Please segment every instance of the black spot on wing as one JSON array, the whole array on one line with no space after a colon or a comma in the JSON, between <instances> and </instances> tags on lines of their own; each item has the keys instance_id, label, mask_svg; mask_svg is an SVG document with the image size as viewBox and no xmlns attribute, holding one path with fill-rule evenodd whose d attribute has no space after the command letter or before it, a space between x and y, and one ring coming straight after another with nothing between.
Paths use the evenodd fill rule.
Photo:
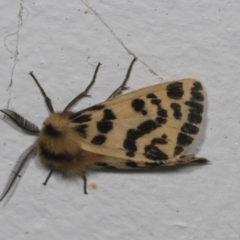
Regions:
<instances>
[{"instance_id":1,"label":"black spot on wing","mask_svg":"<svg viewBox=\"0 0 240 240\"><path fill-rule=\"evenodd\" d=\"M157 98L157 96L153 93L148 94L146 97L149 98Z\"/></svg>"},{"instance_id":2,"label":"black spot on wing","mask_svg":"<svg viewBox=\"0 0 240 240\"><path fill-rule=\"evenodd\" d=\"M89 114L84 114L86 115L81 115L77 117L73 118L72 117L72 122L77 123L81 123L91 121L91 115Z\"/></svg>"},{"instance_id":3,"label":"black spot on wing","mask_svg":"<svg viewBox=\"0 0 240 240\"><path fill-rule=\"evenodd\" d=\"M159 161L167 160L168 158L168 156L162 151L157 147L153 145L148 145L145 147L145 151L144 154L147 158L152 160Z\"/></svg>"},{"instance_id":4,"label":"black spot on wing","mask_svg":"<svg viewBox=\"0 0 240 240\"><path fill-rule=\"evenodd\" d=\"M164 133L161 138L156 138L152 139L151 144L152 145L159 144L164 145L168 143L167 138L167 137Z\"/></svg>"},{"instance_id":5,"label":"black spot on wing","mask_svg":"<svg viewBox=\"0 0 240 240\"><path fill-rule=\"evenodd\" d=\"M160 126L166 124L167 120L167 118L158 117L157 116L155 120Z\"/></svg>"},{"instance_id":6,"label":"black spot on wing","mask_svg":"<svg viewBox=\"0 0 240 240\"><path fill-rule=\"evenodd\" d=\"M197 91L201 91L203 88L201 83L199 82L195 82L193 83L194 87L193 86L192 90Z\"/></svg>"},{"instance_id":7,"label":"black spot on wing","mask_svg":"<svg viewBox=\"0 0 240 240\"><path fill-rule=\"evenodd\" d=\"M101 122L97 122L97 128L100 133L107 133L112 130L113 126L113 123L110 121L99 121Z\"/></svg>"},{"instance_id":8,"label":"black spot on wing","mask_svg":"<svg viewBox=\"0 0 240 240\"><path fill-rule=\"evenodd\" d=\"M75 130L84 138L88 137L87 136L86 132L87 134L86 128L89 126L86 124L82 124L82 125L74 127L74 131Z\"/></svg>"},{"instance_id":9,"label":"black spot on wing","mask_svg":"<svg viewBox=\"0 0 240 240\"><path fill-rule=\"evenodd\" d=\"M188 115L188 119L189 123L198 124L200 124L202 121L202 116L198 114L194 113L189 113Z\"/></svg>"},{"instance_id":10,"label":"black spot on wing","mask_svg":"<svg viewBox=\"0 0 240 240\"><path fill-rule=\"evenodd\" d=\"M202 93L202 92L191 91L192 98L191 99L191 100L196 101L202 101L200 102L204 101L204 97Z\"/></svg>"},{"instance_id":11,"label":"black spot on wing","mask_svg":"<svg viewBox=\"0 0 240 240\"><path fill-rule=\"evenodd\" d=\"M197 114L202 114L203 112L203 105L200 103L192 101L186 101L185 104L186 105L190 107L190 112L193 112Z\"/></svg>"},{"instance_id":12,"label":"black spot on wing","mask_svg":"<svg viewBox=\"0 0 240 240\"><path fill-rule=\"evenodd\" d=\"M134 99L132 102L132 108L137 112L142 111L143 108L144 110L145 102L141 99Z\"/></svg>"},{"instance_id":13,"label":"black spot on wing","mask_svg":"<svg viewBox=\"0 0 240 240\"><path fill-rule=\"evenodd\" d=\"M43 130L45 134L49 136L49 137L56 138L60 137L62 134L62 132L53 127L52 124L47 124L45 125Z\"/></svg>"},{"instance_id":14,"label":"black spot on wing","mask_svg":"<svg viewBox=\"0 0 240 240\"><path fill-rule=\"evenodd\" d=\"M175 119L180 120L181 120L182 116L181 107L181 105L177 103L171 103L170 107L173 109L173 115Z\"/></svg>"},{"instance_id":15,"label":"black spot on wing","mask_svg":"<svg viewBox=\"0 0 240 240\"><path fill-rule=\"evenodd\" d=\"M145 103L142 99L135 99L133 100L131 105L134 110L134 111L139 112L140 112L144 115L148 114L147 113L145 109L144 111Z\"/></svg>"},{"instance_id":16,"label":"black spot on wing","mask_svg":"<svg viewBox=\"0 0 240 240\"><path fill-rule=\"evenodd\" d=\"M104 116L102 120L112 120L116 119L116 117L112 110L108 109L105 109L104 112Z\"/></svg>"},{"instance_id":17,"label":"black spot on wing","mask_svg":"<svg viewBox=\"0 0 240 240\"><path fill-rule=\"evenodd\" d=\"M97 122L97 128L100 133L105 133L105 134L112 130L113 126L113 122L109 120L113 120L117 118L116 117L113 112L113 111L109 109L105 109L103 113L103 117L101 121Z\"/></svg>"},{"instance_id":18,"label":"black spot on wing","mask_svg":"<svg viewBox=\"0 0 240 240\"><path fill-rule=\"evenodd\" d=\"M123 142L123 146L126 151L127 151L126 154L127 156L131 157L135 156L135 152L138 150L137 147L136 143L137 139L143 136L143 135L151 133L151 131L155 130L156 128L160 126L160 125L153 120L148 120L146 121L145 121L138 126L137 129L129 129L126 136L125 140Z\"/></svg>"},{"instance_id":19,"label":"black spot on wing","mask_svg":"<svg viewBox=\"0 0 240 240\"><path fill-rule=\"evenodd\" d=\"M204 97L201 91L203 89L201 83L199 82L195 82L194 81L193 86L191 89L191 93L192 97L191 100L196 101L200 101L200 102L204 101Z\"/></svg>"},{"instance_id":20,"label":"black spot on wing","mask_svg":"<svg viewBox=\"0 0 240 240\"><path fill-rule=\"evenodd\" d=\"M157 112L157 115L160 117L167 118L168 117L167 110L163 109L159 109Z\"/></svg>"},{"instance_id":21,"label":"black spot on wing","mask_svg":"<svg viewBox=\"0 0 240 240\"><path fill-rule=\"evenodd\" d=\"M181 131L188 134L197 134L199 132L199 128L196 126L192 124L188 123L184 123L182 127L181 126Z\"/></svg>"},{"instance_id":22,"label":"black spot on wing","mask_svg":"<svg viewBox=\"0 0 240 240\"><path fill-rule=\"evenodd\" d=\"M140 137L144 135L144 132L140 130L134 129L129 129L127 133L127 137L126 137L127 139L136 140Z\"/></svg>"},{"instance_id":23,"label":"black spot on wing","mask_svg":"<svg viewBox=\"0 0 240 240\"><path fill-rule=\"evenodd\" d=\"M198 124L200 124L202 121L203 105L200 103L192 101L186 101L185 103L188 107L189 105L189 110L188 119L189 123Z\"/></svg>"},{"instance_id":24,"label":"black spot on wing","mask_svg":"<svg viewBox=\"0 0 240 240\"><path fill-rule=\"evenodd\" d=\"M162 138L153 138L151 142L151 144L146 146L145 149L144 155L148 158L152 160L167 160L168 158L168 156L156 146L154 145L159 144L163 145L168 143L167 140L167 136L168 135L164 134L160 137Z\"/></svg>"},{"instance_id":25,"label":"black spot on wing","mask_svg":"<svg viewBox=\"0 0 240 240\"><path fill-rule=\"evenodd\" d=\"M185 147L189 145L193 142L194 139L190 136L180 132L178 135L177 140L177 144Z\"/></svg>"},{"instance_id":26,"label":"black spot on wing","mask_svg":"<svg viewBox=\"0 0 240 240\"><path fill-rule=\"evenodd\" d=\"M168 114L166 109L163 109L161 106L161 99L159 99L156 97L157 98L152 98L151 100L151 104L155 105L157 106L157 110L156 113L157 117L155 118L155 122L157 125L159 127L166 123L167 121Z\"/></svg>"},{"instance_id":27,"label":"black spot on wing","mask_svg":"<svg viewBox=\"0 0 240 240\"><path fill-rule=\"evenodd\" d=\"M116 167L110 165L104 162L96 162L95 164L96 166L108 169L116 169Z\"/></svg>"},{"instance_id":28,"label":"black spot on wing","mask_svg":"<svg viewBox=\"0 0 240 240\"><path fill-rule=\"evenodd\" d=\"M95 144L96 145L101 145L106 141L106 137L103 135L98 135L94 137L91 141L91 143Z\"/></svg>"},{"instance_id":29,"label":"black spot on wing","mask_svg":"<svg viewBox=\"0 0 240 240\"><path fill-rule=\"evenodd\" d=\"M157 125L155 121L151 120L148 120L140 124L137 128L137 129L142 131L144 134L148 134L149 133L157 128Z\"/></svg>"},{"instance_id":30,"label":"black spot on wing","mask_svg":"<svg viewBox=\"0 0 240 240\"><path fill-rule=\"evenodd\" d=\"M156 168L161 166L162 164L163 166L163 162L159 161L160 162L145 162L144 165L148 168Z\"/></svg>"},{"instance_id":31,"label":"black spot on wing","mask_svg":"<svg viewBox=\"0 0 240 240\"><path fill-rule=\"evenodd\" d=\"M158 105L157 106L161 103L161 100L159 99L153 98L155 99L151 99L151 103L154 105Z\"/></svg>"},{"instance_id":32,"label":"black spot on wing","mask_svg":"<svg viewBox=\"0 0 240 240\"><path fill-rule=\"evenodd\" d=\"M182 97L184 93L183 89L183 85L182 82L175 82L168 84L166 89L167 91L167 96L171 99L178 99L176 100L182 99Z\"/></svg>"},{"instance_id":33,"label":"black spot on wing","mask_svg":"<svg viewBox=\"0 0 240 240\"><path fill-rule=\"evenodd\" d=\"M185 149L181 146L176 146L174 152L174 156L180 155L184 150Z\"/></svg>"},{"instance_id":34,"label":"black spot on wing","mask_svg":"<svg viewBox=\"0 0 240 240\"><path fill-rule=\"evenodd\" d=\"M126 156L130 157L134 157L135 155L136 154L132 151L128 151L130 152L126 152Z\"/></svg>"},{"instance_id":35,"label":"black spot on wing","mask_svg":"<svg viewBox=\"0 0 240 240\"><path fill-rule=\"evenodd\" d=\"M138 166L139 165L135 162L130 160L127 160L125 164L127 166L133 168L137 168Z\"/></svg>"},{"instance_id":36,"label":"black spot on wing","mask_svg":"<svg viewBox=\"0 0 240 240\"><path fill-rule=\"evenodd\" d=\"M132 157L134 152L138 151L137 150L137 148L135 140L127 139L125 139L124 142L123 147L124 145L124 148L129 152L133 152L129 155Z\"/></svg>"},{"instance_id":37,"label":"black spot on wing","mask_svg":"<svg viewBox=\"0 0 240 240\"><path fill-rule=\"evenodd\" d=\"M136 140L140 137L144 135L144 132L140 130L134 129L129 129L127 133L126 139L124 140L123 145L124 149L126 149L127 150L126 155L130 157L134 157L136 155L133 153L137 151Z\"/></svg>"}]
</instances>

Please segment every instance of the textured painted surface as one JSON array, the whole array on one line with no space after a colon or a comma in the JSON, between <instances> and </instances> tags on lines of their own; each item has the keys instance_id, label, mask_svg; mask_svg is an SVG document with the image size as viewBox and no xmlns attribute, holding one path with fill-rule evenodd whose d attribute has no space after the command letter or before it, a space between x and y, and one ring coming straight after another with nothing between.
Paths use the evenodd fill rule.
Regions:
<instances>
[{"instance_id":1,"label":"textured painted surface","mask_svg":"<svg viewBox=\"0 0 240 240\"><path fill-rule=\"evenodd\" d=\"M202 132L190 151L211 160L211 164L199 167L192 166L149 172L125 173L89 173L88 196L83 195L81 178L74 181L67 180L58 175L53 175L47 187L41 185L48 173L35 159L31 162L13 193L1 203L0 230L2 239L100 239L207 239L239 239L240 158L239 154L240 130L239 92L240 86L239 75L240 37L239 16L240 4L236 1L196 1L188 0L183 3L175 1L86 1L86 5L81 1L11 1L0 3L2 13L0 17L1 40L0 89L0 107L15 110L40 127L47 114L41 95L27 72L33 71L51 98L55 108L60 110L89 83L97 63L102 62L96 82L90 93L93 96L80 102L75 109L88 107L107 98L122 81L132 57L129 53L135 54L139 59L134 67L128 85L132 90L162 81L191 77L201 80L207 91L207 103L206 116ZM31 144L34 139L1 120L0 125L1 136L0 141L1 164L0 169L1 189L3 189L13 166L19 155ZM87 5L96 10L95 15Z\"/></svg>"}]
</instances>

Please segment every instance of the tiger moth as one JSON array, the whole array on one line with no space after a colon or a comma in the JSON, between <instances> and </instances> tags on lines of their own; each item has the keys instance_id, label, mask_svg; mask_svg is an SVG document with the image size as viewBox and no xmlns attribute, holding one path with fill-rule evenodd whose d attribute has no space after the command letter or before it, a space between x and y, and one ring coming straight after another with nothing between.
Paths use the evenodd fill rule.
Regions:
<instances>
[{"instance_id":1,"label":"tiger moth","mask_svg":"<svg viewBox=\"0 0 240 240\"><path fill-rule=\"evenodd\" d=\"M201 83L194 79L185 79L162 83L147 87L122 95L122 91L126 89L126 84L136 58L134 58L130 65L123 83L103 102L75 113L69 109L82 98L86 97L96 78L100 63L97 66L92 80L85 90L73 99L62 112L54 111L51 101L32 72L30 74L40 90L45 100L50 115L44 122L41 130L34 124L12 110L6 109L0 110L14 122L28 133L37 135L36 141L19 157L1 197L0 201L7 195L17 178L21 175L31 154L37 154L42 164L51 169L44 183L45 186L53 172L60 172L68 176L82 175L84 182L84 193L87 193L85 172L90 169L143 169L177 165L192 162L206 162L206 158L198 158L193 155L184 155L199 133L203 117L204 105L204 89Z\"/></svg>"}]
</instances>

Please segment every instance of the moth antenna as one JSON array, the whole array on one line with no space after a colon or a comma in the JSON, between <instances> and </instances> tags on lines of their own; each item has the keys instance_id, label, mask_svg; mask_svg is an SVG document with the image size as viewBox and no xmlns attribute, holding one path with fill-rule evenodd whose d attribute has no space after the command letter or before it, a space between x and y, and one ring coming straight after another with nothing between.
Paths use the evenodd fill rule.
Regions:
<instances>
[{"instance_id":1,"label":"moth antenna","mask_svg":"<svg viewBox=\"0 0 240 240\"><path fill-rule=\"evenodd\" d=\"M85 171L82 175L83 180L84 184L84 194L88 194L87 191L87 179Z\"/></svg>"},{"instance_id":2,"label":"moth antenna","mask_svg":"<svg viewBox=\"0 0 240 240\"><path fill-rule=\"evenodd\" d=\"M51 99L47 96L45 92L39 83L32 71L29 73L30 75L34 80L41 92L44 98L44 99L49 111L51 112L49 113L53 113L54 111L51 101Z\"/></svg>"},{"instance_id":3,"label":"moth antenna","mask_svg":"<svg viewBox=\"0 0 240 240\"><path fill-rule=\"evenodd\" d=\"M32 134L36 134L35 135L39 133L39 129L38 126L31 122L15 112L11 110L7 109L4 109L0 110L2 112L6 115L16 124L22 129Z\"/></svg>"},{"instance_id":4,"label":"moth antenna","mask_svg":"<svg viewBox=\"0 0 240 240\"><path fill-rule=\"evenodd\" d=\"M122 91L128 88L125 87L125 86L130 76L134 62L138 59L135 56L131 63L128 69L127 73L123 82L120 86L121 87L119 87L106 99L108 100L113 98L120 94L121 94Z\"/></svg>"},{"instance_id":5,"label":"moth antenna","mask_svg":"<svg viewBox=\"0 0 240 240\"><path fill-rule=\"evenodd\" d=\"M44 186L46 186L48 182L48 181L50 178L54 170L52 169L51 169L46 179L43 183Z\"/></svg>"},{"instance_id":6,"label":"moth antenna","mask_svg":"<svg viewBox=\"0 0 240 240\"><path fill-rule=\"evenodd\" d=\"M82 98L86 96L87 96L87 94L88 92L95 82L97 76L98 70L101 64L102 63L98 63L98 64L95 70L92 80L85 90L75 97L65 108L63 112L66 112L67 111Z\"/></svg>"},{"instance_id":7,"label":"moth antenna","mask_svg":"<svg viewBox=\"0 0 240 240\"><path fill-rule=\"evenodd\" d=\"M22 169L26 166L27 161L32 153L34 152L34 145L32 145L29 147L22 153L14 167L14 168L10 176L7 184L0 199L1 202L8 193L12 187L17 178L21 176L20 173Z\"/></svg>"}]
</instances>

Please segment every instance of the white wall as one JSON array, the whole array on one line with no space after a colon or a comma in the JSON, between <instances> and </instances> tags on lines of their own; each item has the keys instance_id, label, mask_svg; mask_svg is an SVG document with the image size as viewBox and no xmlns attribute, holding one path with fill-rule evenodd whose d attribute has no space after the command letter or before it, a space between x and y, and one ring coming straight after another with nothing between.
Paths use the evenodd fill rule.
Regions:
<instances>
[{"instance_id":1,"label":"white wall","mask_svg":"<svg viewBox=\"0 0 240 240\"><path fill-rule=\"evenodd\" d=\"M139 59L134 66L128 86L131 90L163 81L192 77L201 80L207 91L207 103L206 116L202 133L189 152L209 159L211 164L200 166L190 166L143 173L92 172L88 174L88 196L83 194L81 177L75 181L66 180L57 175L52 176L47 187L41 185L48 173L39 163L36 157L31 163L21 180L9 195L0 204L0 231L1 239L87 239L139 239L180 239L184 240L221 239L239 239L240 231L240 159L239 155L240 127L239 93L240 85L240 1L196 0L175 1L133 0L98 1L90 0L85 2L76 0L68 1L46 0L38 1L26 0L22 1L10 0L0 2L0 50L1 54L0 75L0 107L15 110L40 126L48 113L40 93L28 73L33 71L52 100L56 109L60 110L89 83L98 62L102 63L95 86L91 89L92 98L86 98L77 105L75 109L85 108L107 98L115 88L119 86L133 57L128 52L134 53ZM33 142L34 138L27 135L5 123L1 113L0 130L0 177L1 181L0 188L3 189L14 164L20 154Z\"/></svg>"}]
</instances>

